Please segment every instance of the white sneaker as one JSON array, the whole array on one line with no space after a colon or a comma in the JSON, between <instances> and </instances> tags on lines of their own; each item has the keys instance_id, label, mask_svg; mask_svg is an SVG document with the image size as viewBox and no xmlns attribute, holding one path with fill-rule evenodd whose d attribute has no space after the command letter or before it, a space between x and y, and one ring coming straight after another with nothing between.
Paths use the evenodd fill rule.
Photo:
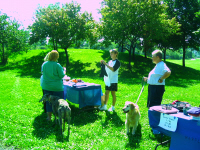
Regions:
<instances>
[{"instance_id":1,"label":"white sneaker","mask_svg":"<svg viewBox=\"0 0 200 150\"><path fill-rule=\"evenodd\" d=\"M98 109L102 111L107 110L107 106L105 105L100 108Z\"/></svg>"},{"instance_id":2,"label":"white sneaker","mask_svg":"<svg viewBox=\"0 0 200 150\"><path fill-rule=\"evenodd\" d=\"M111 108L110 107L108 111L114 111L115 109L113 105Z\"/></svg>"}]
</instances>

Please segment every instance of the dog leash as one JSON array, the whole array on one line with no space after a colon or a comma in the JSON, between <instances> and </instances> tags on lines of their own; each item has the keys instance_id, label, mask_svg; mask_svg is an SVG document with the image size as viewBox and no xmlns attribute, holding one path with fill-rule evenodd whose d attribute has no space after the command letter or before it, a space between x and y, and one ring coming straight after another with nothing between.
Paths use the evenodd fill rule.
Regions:
<instances>
[{"instance_id":1,"label":"dog leash","mask_svg":"<svg viewBox=\"0 0 200 150\"><path fill-rule=\"evenodd\" d=\"M139 95L137 100L136 103L136 105L141 95L144 90L145 83L143 79L145 78L143 76L142 78L142 82L141 80L142 86L142 88Z\"/></svg>"}]
</instances>

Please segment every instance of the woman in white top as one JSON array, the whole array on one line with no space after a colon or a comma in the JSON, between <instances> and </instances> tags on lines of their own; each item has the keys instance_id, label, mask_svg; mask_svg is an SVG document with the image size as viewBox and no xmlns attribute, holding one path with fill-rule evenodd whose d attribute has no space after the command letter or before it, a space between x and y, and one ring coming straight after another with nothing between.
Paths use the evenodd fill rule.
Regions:
<instances>
[{"instance_id":1,"label":"woman in white top","mask_svg":"<svg viewBox=\"0 0 200 150\"><path fill-rule=\"evenodd\" d=\"M116 95L118 80L118 74L120 66L120 61L116 58L118 58L118 51L115 49L111 50L110 51L110 55L112 59L112 60L109 61L108 64L103 60L101 61L105 66L106 75L104 75L104 81L106 85L105 88L106 92L105 93L105 105L100 108L100 110L107 110L107 104L109 97L110 90L111 92L113 100L112 103L112 107L107 111L113 111L116 109L114 108L116 101Z\"/></svg>"},{"instance_id":2,"label":"woman in white top","mask_svg":"<svg viewBox=\"0 0 200 150\"><path fill-rule=\"evenodd\" d=\"M165 91L165 79L169 77L171 73L170 69L167 66L162 60L162 51L158 50L156 50L152 52L152 60L156 65L153 70L149 73L148 78L146 77L144 77L144 81L147 81L148 85L149 83L148 90L148 97L147 106L148 108L152 106L161 105L162 98Z\"/></svg>"}]
</instances>

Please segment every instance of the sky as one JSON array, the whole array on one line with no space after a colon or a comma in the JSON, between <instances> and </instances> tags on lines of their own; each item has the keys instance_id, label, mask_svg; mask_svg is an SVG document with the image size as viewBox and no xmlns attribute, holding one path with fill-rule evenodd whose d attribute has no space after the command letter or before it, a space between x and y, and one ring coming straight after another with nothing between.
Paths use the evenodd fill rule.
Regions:
<instances>
[{"instance_id":1,"label":"sky","mask_svg":"<svg viewBox=\"0 0 200 150\"><path fill-rule=\"evenodd\" d=\"M12 19L14 19L15 18L19 23L23 25L24 28L27 28L28 26L33 24L34 20L33 18L37 8L38 8L38 6L46 7L50 4L55 4L56 2L60 2L60 4L70 3L73 0L0 0L0 11L1 13L5 13ZM74 0L75 3L75 1L80 4L81 4L81 12L88 11L86 12L92 13L93 17L96 21L99 21L99 18L101 18L101 14L98 14L98 10L96 9L100 9L102 0Z\"/></svg>"}]
</instances>

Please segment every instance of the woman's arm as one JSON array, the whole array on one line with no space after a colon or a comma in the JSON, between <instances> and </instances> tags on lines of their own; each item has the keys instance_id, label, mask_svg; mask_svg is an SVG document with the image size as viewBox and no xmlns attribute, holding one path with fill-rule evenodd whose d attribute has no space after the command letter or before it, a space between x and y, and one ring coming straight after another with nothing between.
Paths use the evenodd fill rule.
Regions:
<instances>
[{"instance_id":1,"label":"woman's arm","mask_svg":"<svg viewBox=\"0 0 200 150\"><path fill-rule=\"evenodd\" d=\"M64 67L63 66L64 74L66 74L66 68Z\"/></svg>"},{"instance_id":2,"label":"woman's arm","mask_svg":"<svg viewBox=\"0 0 200 150\"><path fill-rule=\"evenodd\" d=\"M110 65L106 64L104 65L107 66L110 70L114 72L114 68L109 66Z\"/></svg>"},{"instance_id":3,"label":"woman's arm","mask_svg":"<svg viewBox=\"0 0 200 150\"><path fill-rule=\"evenodd\" d=\"M59 63L58 65L58 74L60 78L62 78L66 75L64 73L64 69Z\"/></svg>"},{"instance_id":4,"label":"woman's arm","mask_svg":"<svg viewBox=\"0 0 200 150\"><path fill-rule=\"evenodd\" d=\"M115 63L116 64L112 67L111 67L103 60L102 59L102 63L106 66L112 71L115 72L120 66L120 65L119 61ZM117 63L118 63L118 64L117 65Z\"/></svg>"},{"instance_id":5,"label":"woman's arm","mask_svg":"<svg viewBox=\"0 0 200 150\"><path fill-rule=\"evenodd\" d=\"M114 72L114 68L109 66L104 60L100 61L112 71Z\"/></svg>"},{"instance_id":6,"label":"woman's arm","mask_svg":"<svg viewBox=\"0 0 200 150\"><path fill-rule=\"evenodd\" d=\"M171 74L171 71L169 71L165 72L165 74L157 81L160 83L162 83L164 79L168 78Z\"/></svg>"}]
</instances>

